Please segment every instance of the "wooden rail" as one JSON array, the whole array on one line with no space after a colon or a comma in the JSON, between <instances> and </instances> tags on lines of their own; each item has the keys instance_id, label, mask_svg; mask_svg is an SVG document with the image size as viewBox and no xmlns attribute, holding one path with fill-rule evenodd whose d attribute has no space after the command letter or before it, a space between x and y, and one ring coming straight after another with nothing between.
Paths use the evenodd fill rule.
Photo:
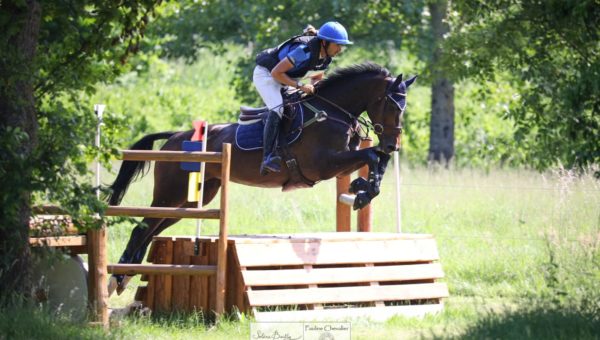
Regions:
<instances>
[{"instance_id":1,"label":"wooden rail","mask_svg":"<svg viewBox=\"0 0 600 340\"><path fill-rule=\"evenodd\" d=\"M190 276L197 275L207 275L205 276L215 275L217 271L217 266L211 265L184 265L162 264L140 265L142 264L112 264L108 266L108 272L112 274L137 275L137 274L148 275L186 275Z\"/></svg>"},{"instance_id":2,"label":"wooden rail","mask_svg":"<svg viewBox=\"0 0 600 340\"><path fill-rule=\"evenodd\" d=\"M157 151L135 150L122 150L122 160L137 161L154 161L177 162L197 162L218 163L222 162L222 152L197 152L175 151Z\"/></svg>"},{"instance_id":3,"label":"wooden rail","mask_svg":"<svg viewBox=\"0 0 600 340\"><path fill-rule=\"evenodd\" d=\"M220 209L208 209L186 208L151 207L139 207L117 206L109 206L105 211L105 216L125 216L140 217L163 218L191 218L214 219L219 219L221 215Z\"/></svg>"}]
</instances>

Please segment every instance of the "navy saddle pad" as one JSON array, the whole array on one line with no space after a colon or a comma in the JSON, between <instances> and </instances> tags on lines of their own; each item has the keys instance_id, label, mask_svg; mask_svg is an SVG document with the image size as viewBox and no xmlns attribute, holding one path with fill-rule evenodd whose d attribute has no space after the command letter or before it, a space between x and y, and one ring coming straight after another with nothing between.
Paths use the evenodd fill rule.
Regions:
<instances>
[{"instance_id":1,"label":"navy saddle pad","mask_svg":"<svg viewBox=\"0 0 600 340\"><path fill-rule=\"evenodd\" d=\"M263 148L263 138L264 122L262 119L255 123L239 125L236 130L235 140L237 147L243 150L255 150ZM285 139L286 139L288 145L296 141L299 137L302 130L298 128L303 125L304 121L303 105L298 105L296 110L297 114L295 116L290 129L293 133L286 135Z\"/></svg>"}]
</instances>

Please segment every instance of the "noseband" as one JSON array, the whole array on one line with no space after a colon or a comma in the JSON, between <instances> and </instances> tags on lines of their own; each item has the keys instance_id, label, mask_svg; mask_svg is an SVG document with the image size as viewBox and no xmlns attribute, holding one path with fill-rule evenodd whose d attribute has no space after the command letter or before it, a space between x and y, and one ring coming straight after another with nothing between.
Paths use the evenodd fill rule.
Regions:
<instances>
[{"instance_id":1,"label":"noseband","mask_svg":"<svg viewBox=\"0 0 600 340\"><path fill-rule=\"evenodd\" d=\"M399 103L393 98L393 95L397 95L401 96L406 97L406 93L393 92L388 88L386 91L386 95L382 98L382 97L378 98L378 101L382 100L386 101L384 103L383 112L385 112L389 101L391 101L400 111L400 115L403 115L406 107L406 101L402 108ZM375 124L372 124L374 133L377 135L382 135L386 130L390 130L401 135L403 131L401 126L393 127L389 126L385 126L376 122Z\"/></svg>"}]
</instances>

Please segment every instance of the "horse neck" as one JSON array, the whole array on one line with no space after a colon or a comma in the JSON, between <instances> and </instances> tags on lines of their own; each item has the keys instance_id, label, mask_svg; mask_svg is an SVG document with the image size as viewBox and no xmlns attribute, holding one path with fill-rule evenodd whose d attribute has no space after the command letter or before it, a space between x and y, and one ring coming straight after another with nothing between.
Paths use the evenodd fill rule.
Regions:
<instances>
[{"instance_id":1,"label":"horse neck","mask_svg":"<svg viewBox=\"0 0 600 340\"><path fill-rule=\"evenodd\" d=\"M362 112L366 111L368 105L370 101L375 99L379 96L379 92L383 91L384 82L382 77L369 77L369 78L357 79L353 81L339 82L337 86L325 88L318 92L317 93L326 99L332 102L351 113L353 116L358 117Z\"/></svg>"}]
</instances>

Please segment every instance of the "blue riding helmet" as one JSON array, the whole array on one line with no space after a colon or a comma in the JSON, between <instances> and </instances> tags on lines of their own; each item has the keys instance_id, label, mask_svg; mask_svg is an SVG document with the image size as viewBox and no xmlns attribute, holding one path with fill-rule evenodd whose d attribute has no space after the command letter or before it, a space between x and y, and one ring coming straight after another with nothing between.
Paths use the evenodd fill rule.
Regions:
<instances>
[{"instance_id":1,"label":"blue riding helmet","mask_svg":"<svg viewBox=\"0 0 600 340\"><path fill-rule=\"evenodd\" d=\"M332 21L326 23L321 26L317 34L317 37L323 40L336 43L342 45L347 45L354 44L348 38L348 34L345 28L338 22Z\"/></svg>"}]
</instances>

